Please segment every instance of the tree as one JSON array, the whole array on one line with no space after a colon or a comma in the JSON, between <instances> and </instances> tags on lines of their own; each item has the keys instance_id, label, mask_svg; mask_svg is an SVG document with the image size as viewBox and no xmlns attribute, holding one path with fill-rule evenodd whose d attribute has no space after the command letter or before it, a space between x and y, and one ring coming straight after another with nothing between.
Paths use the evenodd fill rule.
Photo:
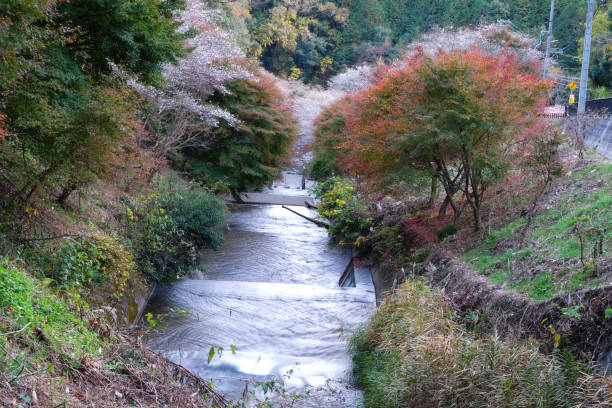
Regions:
<instances>
[{"instance_id":1,"label":"tree","mask_svg":"<svg viewBox=\"0 0 612 408\"><path fill-rule=\"evenodd\" d=\"M41 0L33 1L11 0L4 0L0 5L0 62L0 89L9 88L22 72L35 63L35 58L44 44L44 37L46 33L44 26L32 24L32 21L44 21L48 19L50 11L46 1Z\"/></svg>"},{"instance_id":2,"label":"tree","mask_svg":"<svg viewBox=\"0 0 612 408\"><path fill-rule=\"evenodd\" d=\"M162 77L166 86L161 89L132 80L130 84L152 105L146 117L147 128L153 133L144 135L142 143L151 149L160 157L168 157L188 148L206 147L209 143L206 135L223 120L226 125L234 125L238 122L231 113L207 101L215 92L228 93L225 83L237 79L250 79L254 77L246 68L245 55L235 44L229 34L215 27L212 20L216 10L207 9L199 0L189 0L179 17L182 23L179 29L184 32L192 31L194 35L186 41L186 46L190 49L190 53L175 64L168 63L163 65Z\"/></svg>"},{"instance_id":3,"label":"tree","mask_svg":"<svg viewBox=\"0 0 612 408\"><path fill-rule=\"evenodd\" d=\"M185 162L181 166L195 178L208 184L223 183L237 198L239 193L261 186L271 181L278 171L282 159L285 155L295 134L295 122L288 108L283 105L283 98L271 77L261 77L256 81L238 80L230 81L227 85L228 93L217 92L211 100L232 114L238 121L235 125L222 121L218 127L205 136L209 141L208 145L184 149Z\"/></svg>"},{"instance_id":4,"label":"tree","mask_svg":"<svg viewBox=\"0 0 612 408\"><path fill-rule=\"evenodd\" d=\"M448 201L457 216L462 212L454 194L461 192L466 204L473 211L475 231L481 227L480 212L487 188L505 177L517 142L532 130L537 109L544 104L549 84L539 78L537 67L520 63L514 54L503 52L497 55L488 55L478 48L465 51L442 52L431 58L421 52L414 55L404 64L404 68L393 72L369 89L356 95L356 115L348 119L348 139L340 146L350 152L348 166L360 178L368 177L375 182L384 184L393 179L411 177L416 173L432 175L443 187Z\"/></svg>"},{"instance_id":5,"label":"tree","mask_svg":"<svg viewBox=\"0 0 612 408\"><path fill-rule=\"evenodd\" d=\"M0 5L0 136L0 172L4 175L0 187L4 193L1 203L5 209L23 208L46 187L49 194L55 194L58 202L64 203L70 193L110 166L108 158L120 142L134 130L134 112L133 95L125 91L124 72L139 77L142 81L155 82L164 62L172 62L183 53L182 41L187 33L178 31L172 15L183 3L175 0L123 0L21 1L7 0Z\"/></svg>"},{"instance_id":6,"label":"tree","mask_svg":"<svg viewBox=\"0 0 612 408\"><path fill-rule=\"evenodd\" d=\"M339 164L341 160L340 156L344 154L339 147L346 136L346 121L352 107L353 101L352 97L345 97L325 108L316 120L315 140L313 148L314 156L309 169L310 177L318 181L322 181L330 177L343 174L343 170Z\"/></svg>"},{"instance_id":7,"label":"tree","mask_svg":"<svg viewBox=\"0 0 612 408\"><path fill-rule=\"evenodd\" d=\"M593 33L591 57L592 68L590 72L590 76L593 80L594 85L612 89L612 5L609 5L608 8L597 14L595 17L593 25Z\"/></svg>"},{"instance_id":8,"label":"tree","mask_svg":"<svg viewBox=\"0 0 612 408\"><path fill-rule=\"evenodd\" d=\"M112 68L110 61L137 75L146 82L156 82L161 69L161 64L168 61L176 62L176 58L184 53L180 42L186 38L184 34L177 31L179 23L175 21L173 13L185 6L183 0L72 0L59 2L58 6L57 25L74 29L74 38L67 45L73 56L85 69L85 71L94 75L100 73L109 74Z\"/></svg>"}]
</instances>

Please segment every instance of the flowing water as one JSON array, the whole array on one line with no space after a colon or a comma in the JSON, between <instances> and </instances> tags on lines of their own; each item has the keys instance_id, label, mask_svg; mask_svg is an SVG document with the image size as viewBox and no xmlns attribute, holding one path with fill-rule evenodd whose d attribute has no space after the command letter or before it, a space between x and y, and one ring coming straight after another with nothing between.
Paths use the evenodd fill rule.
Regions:
<instances>
[{"instance_id":1,"label":"flowing water","mask_svg":"<svg viewBox=\"0 0 612 408\"><path fill-rule=\"evenodd\" d=\"M148 308L151 313L169 313L167 328L153 334L149 340L150 347L206 379L212 379L220 390L232 398L238 398L245 387L244 379L263 380L281 377L290 370L294 370L287 384L298 394L311 389L311 396L296 406L329 407L354 407L358 405L359 392L350 384L350 361L346 342L356 327L363 324L375 306L374 288L368 270L355 269L355 287L338 287L338 280L351 257L348 251L330 244L325 230L277 205L234 205L225 233L226 243L217 251L207 251L201 254L203 279L183 279L169 287L157 289ZM302 193L286 183L280 183L270 190L271 194L297 195ZM210 347L223 347L225 351L208 363ZM314 211L301 207L291 208L314 218ZM189 313L185 315L168 312L175 305ZM231 353L230 345L236 345L236 354Z\"/></svg>"}]
</instances>

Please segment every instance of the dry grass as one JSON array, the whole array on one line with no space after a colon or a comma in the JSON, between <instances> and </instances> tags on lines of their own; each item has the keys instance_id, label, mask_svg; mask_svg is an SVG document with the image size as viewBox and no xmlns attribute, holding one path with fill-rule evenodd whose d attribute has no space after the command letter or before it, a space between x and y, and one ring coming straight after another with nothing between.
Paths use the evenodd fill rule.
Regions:
<instances>
[{"instance_id":1,"label":"dry grass","mask_svg":"<svg viewBox=\"0 0 612 408\"><path fill-rule=\"evenodd\" d=\"M130 337L122 336L121 342L100 358L84 357L77 368L62 362L58 356L48 355L45 361L24 360L23 364L29 365L24 373L35 373L35 375L27 375L14 380L3 374L0 378L0 406L15 407L88 407L105 408L128 407L226 407L230 404L220 395L213 391L206 382L194 376L185 369L144 348ZM16 342L10 342L5 347L6 352L19 355L24 351L21 345ZM53 363L53 371L49 370L49 363Z\"/></svg>"},{"instance_id":2,"label":"dry grass","mask_svg":"<svg viewBox=\"0 0 612 408\"><path fill-rule=\"evenodd\" d=\"M472 335L458 322L447 298L441 291L430 289L422 283L407 282L403 285L378 310L367 327L354 338L352 347L357 378L365 390L365 407L483 407L488 406L511 407L597 407L612 406L610 391L612 380L588 373L586 367L567 356L556 355L548 356L540 353L537 344L531 341L510 341L494 335L478 338Z\"/></svg>"}]
</instances>

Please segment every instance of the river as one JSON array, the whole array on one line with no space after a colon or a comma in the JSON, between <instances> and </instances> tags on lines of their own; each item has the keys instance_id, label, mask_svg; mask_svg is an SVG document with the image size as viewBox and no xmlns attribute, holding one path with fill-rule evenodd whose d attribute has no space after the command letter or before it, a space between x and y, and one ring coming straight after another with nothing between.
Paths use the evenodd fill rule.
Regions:
<instances>
[{"instance_id":1,"label":"river","mask_svg":"<svg viewBox=\"0 0 612 408\"><path fill-rule=\"evenodd\" d=\"M291 392L302 394L310 389L310 396L295 405L299 407L356 407L361 393L350 384L350 357L347 350L347 342L354 329L364 323L375 307L375 294L369 271L357 268L355 274L356 287L338 287L338 280L350 258L350 251L330 244L325 230L277 205L231 205L232 214L225 230L226 243L217 251L206 251L201 254L202 279L183 279L166 288L157 288L146 310L155 313L167 313L167 327L152 334L148 340L149 347L204 378L213 380L217 388L231 398L238 398L245 387L245 380L264 380L279 378L293 369L293 373L287 383ZM266 192L276 195L302 195L295 177L290 174ZM208 362L210 347L224 347L224 353ZM290 207L314 218L315 212L304 207ZM188 313L174 313L169 310L176 306ZM231 353L231 345L236 346L236 354Z\"/></svg>"}]
</instances>

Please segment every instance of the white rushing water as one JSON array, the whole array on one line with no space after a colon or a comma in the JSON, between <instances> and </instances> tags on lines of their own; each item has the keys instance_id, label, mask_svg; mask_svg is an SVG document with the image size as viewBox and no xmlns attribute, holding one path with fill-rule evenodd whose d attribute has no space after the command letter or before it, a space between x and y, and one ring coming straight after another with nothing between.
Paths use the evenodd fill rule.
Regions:
<instances>
[{"instance_id":1,"label":"white rushing water","mask_svg":"<svg viewBox=\"0 0 612 408\"><path fill-rule=\"evenodd\" d=\"M217 251L206 251L201 255L203 279L184 279L166 288L158 288L148 307L151 313L168 313L168 327L149 336L149 347L204 378L213 380L217 388L231 398L238 399L245 387L245 380L264 380L281 378L292 369L293 373L287 383L292 393L310 395L297 403L295 407L357 407L361 393L351 383L351 363L347 348L347 341L356 328L364 323L375 308L375 294L369 271L357 269L355 275L356 287L338 287L338 281L350 259L350 251L329 244L327 231L277 205L235 205L225 231L226 243ZM310 154L304 150L313 140L313 122L323 107L347 93L368 85L372 69L361 67L338 76L328 90L308 88L302 84L286 82L283 88L299 121L299 136L293 149L298 153L293 165L296 170L305 168ZM301 189L301 175L288 172L265 193L277 196L303 196L307 193ZM225 352L208 363L210 347L223 347ZM292 207L297 211L314 218L316 213L303 207ZM170 312L174 306L189 313L184 315ZM230 345L236 345L236 354L231 354Z\"/></svg>"},{"instance_id":2,"label":"white rushing water","mask_svg":"<svg viewBox=\"0 0 612 408\"><path fill-rule=\"evenodd\" d=\"M296 406L355 407L359 393L350 385L350 359L347 349L347 340L356 327L364 323L375 306L374 289L368 271L358 271L356 287L338 287L338 280L351 257L347 251L330 244L325 230L277 205L248 205L234 207L226 232L226 244L218 251L207 251L201 255L205 279L184 279L166 288L158 288L148 308L153 313L169 313L168 327L150 336L149 346L204 378L213 380L218 388L233 398L238 398L246 385L241 379L262 380L281 377L290 370L295 370L288 383L293 392L302 393L310 389L313 395ZM210 347L223 347L225 352L208 363ZM168 312L175 305L189 313L183 316ZM314 212L302 207L293 208L314 217ZM236 345L236 354L230 353L230 345Z\"/></svg>"}]
</instances>

